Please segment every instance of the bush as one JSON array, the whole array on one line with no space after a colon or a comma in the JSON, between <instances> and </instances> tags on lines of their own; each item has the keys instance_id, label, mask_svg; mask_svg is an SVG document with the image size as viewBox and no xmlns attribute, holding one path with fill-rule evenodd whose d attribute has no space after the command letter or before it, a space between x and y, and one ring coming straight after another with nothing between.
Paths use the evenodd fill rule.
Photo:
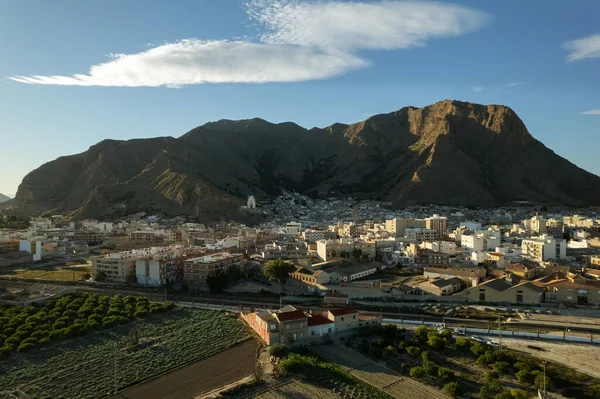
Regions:
<instances>
[{"instance_id":1,"label":"bush","mask_svg":"<svg viewBox=\"0 0 600 399\"><path fill-rule=\"evenodd\" d=\"M510 392L511 396L515 399L528 399L532 396L526 391L521 389L511 389Z\"/></svg>"},{"instance_id":2,"label":"bush","mask_svg":"<svg viewBox=\"0 0 600 399\"><path fill-rule=\"evenodd\" d=\"M421 325L415 330L415 334L417 338L417 339L421 344L425 344L426 343L428 339L428 335L429 331L427 327L423 325Z\"/></svg>"},{"instance_id":3,"label":"bush","mask_svg":"<svg viewBox=\"0 0 600 399\"><path fill-rule=\"evenodd\" d=\"M489 381L498 380L500 377L500 373L497 371L493 370L486 372L486 380Z\"/></svg>"},{"instance_id":4,"label":"bush","mask_svg":"<svg viewBox=\"0 0 600 399\"><path fill-rule=\"evenodd\" d=\"M434 362L428 361L427 362L423 364L423 368L425 369L426 373L434 377L437 377L439 372L439 368Z\"/></svg>"},{"instance_id":5,"label":"bush","mask_svg":"<svg viewBox=\"0 0 600 399\"><path fill-rule=\"evenodd\" d=\"M488 347L485 345L475 342L470 348L471 352L476 356L480 356L486 352L488 351Z\"/></svg>"},{"instance_id":6,"label":"bush","mask_svg":"<svg viewBox=\"0 0 600 399\"><path fill-rule=\"evenodd\" d=\"M454 379L454 372L451 370L447 368L443 367L439 367L438 370L438 377L443 380L446 381L450 381Z\"/></svg>"},{"instance_id":7,"label":"bush","mask_svg":"<svg viewBox=\"0 0 600 399\"><path fill-rule=\"evenodd\" d=\"M414 346L410 346L406 348L408 354L415 357L419 357L421 354L421 349L418 347Z\"/></svg>"},{"instance_id":8,"label":"bush","mask_svg":"<svg viewBox=\"0 0 600 399\"><path fill-rule=\"evenodd\" d=\"M486 352L477 358L476 364L483 366L488 366L495 362L496 360L492 352Z\"/></svg>"},{"instance_id":9,"label":"bush","mask_svg":"<svg viewBox=\"0 0 600 399\"><path fill-rule=\"evenodd\" d=\"M508 362L502 361L498 361L500 362L495 362L493 365L493 369L499 373L500 374L506 374L510 367L510 365Z\"/></svg>"},{"instance_id":10,"label":"bush","mask_svg":"<svg viewBox=\"0 0 600 399\"><path fill-rule=\"evenodd\" d=\"M30 350L34 347L34 344L30 343L22 343L17 349L18 352L26 352Z\"/></svg>"},{"instance_id":11,"label":"bush","mask_svg":"<svg viewBox=\"0 0 600 399\"><path fill-rule=\"evenodd\" d=\"M524 369L520 371L518 371L515 375L516 377L519 382L525 384L529 384L533 383L535 377L534 376L530 371Z\"/></svg>"},{"instance_id":12,"label":"bush","mask_svg":"<svg viewBox=\"0 0 600 399\"><path fill-rule=\"evenodd\" d=\"M460 394L461 390L461 388L459 384L455 382L449 382L444 385L444 390L450 397L455 398Z\"/></svg>"},{"instance_id":13,"label":"bush","mask_svg":"<svg viewBox=\"0 0 600 399\"><path fill-rule=\"evenodd\" d=\"M543 388L549 389L551 385L551 381L549 377L547 376L546 376L544 381L544 374L541 372L536 372L537 375L535 375L534 383L534 387L538 389L545 389ZM544 383L545 380L545 385Z\"/></svg>"},{"instance_id":14,"label":"bush","mask_svg":"<svg viewBox=\"0 0 600 399\"><path fill-rule=\"evenodd\" d=\"M435 349L441 349L445 347L446 343L437 333L429 333L428 338L427 345Z\"/></svg>"},{"instance_id":15,"label":"bush","mask_svg":"<svg viewBox=\"0 0 600 399\"><path fill-rule=\"evenodd\" d=\"M414 378L421 379L425 377L427 373L424 367L419 366L415 366L410 369L410 376Z\"/></svg>"},{"instance_id":16,"label":"bush","mask_svg":"<svg viewBox=\"0 0 600 399\"><path fill-rule=\"evenodd\" d=\"M288 347L282 344L273 344L269 349L269 355L278 358L282 359L287 357L289 353L289 351Z\"/></svg>"}]
</instances>

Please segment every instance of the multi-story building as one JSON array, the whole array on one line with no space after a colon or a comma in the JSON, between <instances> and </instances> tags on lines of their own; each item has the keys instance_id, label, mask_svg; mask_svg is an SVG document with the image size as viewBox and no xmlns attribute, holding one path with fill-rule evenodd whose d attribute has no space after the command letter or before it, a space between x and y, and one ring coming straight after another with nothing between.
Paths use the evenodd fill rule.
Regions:
<instances>
[{"instance_id":1,"label":"multi-story building","mask_svg":"<svg viewBox=\"0 0 600 399\"><path fill-rule=\"evenodd\" d=\"M456 243L452 241L425 241L420 244L420 247L431 250L437 252L445 253L452 256L457 254L456 247Z\"/></svg>"},{"instance_id":2,"label":"multi-story building","mask_svg":"<svg viewBox=\"0 0 600 399\"><path fill-rule=\"evenodd\" d=\"M432 230L424 228L404 228L405 236L411 240L420 242L421 241L433 241L439 239L439 232L435 230Z\"/></svg>"},{"instance_id":3,"label":"multi-story building","mask_svg":"<svg viewBox=\"0 0 600 399\"><path fill-rule=\"evenodd\" d=\"M302 233L303 240L309 243L314 243L320 240L325 240L336 239L337 235L335 231L317 230L307 230Z\"/></svg>"},{"instance_id":4,"label":"multi-story building","mask_svg":"<svg viewBox=\"0 0 600 399\"><path fill-rule=\"evenodd\" d=\"M238 264L244 259L244 254L234 254L226 252L212 254L185 260L184 262L183 277L183 281L191 286L206 285L206 278L211 274L218 271L224 271L233 265Z\"/></svg>"},{"instance_id":5,"label":"multi-story building","mask_svg":"<svg viewBox=\"0 0 600 399\"><path fill-rule=\"evenodd\" d=\"M302 227L301 223L295 222L289 222L291 223L287 223L283 229L287 234L298 235L302 232Z\"/></svg>"},{"instance_id":6,"label":"multi-story building","mask_svg":"<svg viewBox=\"0 0 600 399\"><path fill-rule=\"evenodd\" d=\"M351 256L354 250L360 250L362 255L373 260L376 254L376 246L374 242L344 238L336 240L321 240L317 241L317 253L319 258L324 261L327 261L340 256L342 252L349 254Z\"/></svg>"},{"instance_id":7,"label":"multi-story building","mask_svg":"<svg viewBox=\"0 0 600 399\"><path fill-rule=\"evenodd\" d=\"M542 235L547 233L547 223L546 219L540 216L536 215L536 216L532 217L530 221L530 230L538 234L538 235Z\"/></svg>"},{"instance_id":8,"label":"multi-story building","mask_svg":"<svg viewBox=\"0 0 600 399\"><path fill-rule=\"evenodd\" d=\"M392 219L386 220L386 231L387 231L397 237L401 237L405 236L405 228L425 228L426 224L425 220L421 219L407 218L394 218Z\"/></svg>"},{"instance_id":9,"label":"multi-story building","mask_svg":"<svg viewBox=\"0 0 600 399\"><path fill-rule=\"evenodd\" d=\"M412 254L414 258L414 266L422 268L428 266L444 266L449 264L449 255L444 253L437 252L427 249L418 247L414 244L410 244L407 248L407 253Z\"/></svg>"},{"instance_id":10,"label":"multi-story building","mask_svg":"<svg viewBox=\"0 0 600 399\"><path fill-rule=\"evenodd\" d=\"M262 257L266 260L280 259L295 259L305 257L309 254L306 247L295 244L279 245L273 243L265 245L265 246L261 253Z\"/></svg>"},{"instance_id":11,"label":"multi-story building","mask_svg":"<svg viewBox=\"0 0 600 399\"><path fill-rule=\"evenodd\" d=\"M343 236L347 237L356 238L360 237L363 234L364 230L364 226L359 224L353 223L347 223L349 224L344 224L343 229Z\"/></svg>"},{"instance_id":12,"label":"multi-story building","mask_svg":"<svg viewBox=\"0 0 600 399\"><path fill-rule=\"evenodd\" d=\"M184 256L176 256L180 254L171 254L167 255L158 255L152 258L141 259L137 259L135 263L135 270L137 282L142 285L155 286L163 286L166 284L173 283L181 278L183 273L183 264L186 257Z\"/></svg>"},{"instance_id":13,"label":"multi-story building","mask_svg":"<svg viewBox=\"0 0 600 399\"><path fill-rule=\"evenodd\" d=\"M111 253L103 256L93 257L91 258L92 266L92 275L94 279L100 279L102 278L108 281L121 282L131 282L135 280L135 268L136 260L144 256L136 251L123 251L125 252Z\"/></svg>"},{"instance_id":14,"label":"multi-story building","mask_svg":"<svg viewBox=\"0 0 600 399\"><path fill-rule=\"evenodd\" d=\"M558 239L551 236L544 235L539 237L526 239L522 240L522 252L524 256L532 260L540 262L552 259L565 259L566 255L566 241L563 239Z\"/></svg>"},{"instance_id":15,"label":"multi-story building","mask_svg":"<svg viewBox=\"0 0 600 399\"><path fill-rule=\"evenodd\" d=\"M563 217L563 224L569 227L577 227L590 228L594 226L594 220L590 218L585 218L578 215L574 215L570 216L567 216Z\"/></svg>"},{"instance_id":16,"label":"multi-story building","mask_svg":"<svg viewBox=\"0 0 600 399\"><path fill-rule=\"evenodd\" d=\"M134 231L129 234L129 240L136 243L141 243L150 245L159 244L164 241L164 236L160 235L153 231Z\"/></svg>"},{"instance_id":17,"label":"multi-story building","mask_svg":"<svg viewBox=\"0 0 600 399\"><path fill-rule=\"evenodd\" d=\"M479 231L469 235L463 234L461 236L461 245L463 256L467 257L467 258L471 256L473 252L492 251L501 245L501 238L499 232L492 231L486 230L488 231Z\"/></svg>"},{"instance_id":18,"label":"multi-story building","mask_svg":"<svg viewBox=\"0 0 600 399\"><path fill-rule=\"evenodd\" d=\"M590 258L590 267L596 269L600 269L600 255L592 255Z\"/></svg>"},{"instance_id":19,"label":"multi-story building","mask_svg":"<svg viewBox=\"0 0 600 399\"><path fill-rule=\"evenodd\" d=\"M435 214L431 217L425 219L426 225L426 229L430 230L434 230L438 233L437 239L441 239L445 236L447 228L447 218L439 215Z\"/></svg>"}]
</instances>

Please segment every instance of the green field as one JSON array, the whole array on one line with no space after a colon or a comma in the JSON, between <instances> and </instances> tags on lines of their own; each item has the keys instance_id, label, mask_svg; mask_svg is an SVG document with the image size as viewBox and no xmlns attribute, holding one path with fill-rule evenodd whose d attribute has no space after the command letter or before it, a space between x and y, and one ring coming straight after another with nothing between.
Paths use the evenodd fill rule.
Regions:
<instances>
[{"instance_id":1,"label":"green field","mask_svg":"<svg viewBox=\"0 0 600 399\"><path fill-rule=\"evenodd\" d=\"M143 320L94 333L25 354L17 354L0 363L0 398L9 398L12 392L20 391L32 398L103 398L115 390L115 358L117 367L117 385L119 389L165 372L185 363L202 358L224 349L249 336L249 331L240 320L223 312L187 308L174 310L158 315L153 315ZM137 349L122 349L130 344L133 324L138 332L141 344Z\"/></svg>"}]
</instances>

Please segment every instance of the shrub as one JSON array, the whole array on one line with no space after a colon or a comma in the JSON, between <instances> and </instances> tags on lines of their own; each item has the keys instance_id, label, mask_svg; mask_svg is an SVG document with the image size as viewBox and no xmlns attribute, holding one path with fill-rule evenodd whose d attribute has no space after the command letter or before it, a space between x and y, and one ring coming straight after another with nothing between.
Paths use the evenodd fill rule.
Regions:
<instances>
[{"instance_id":1,"label":"shrub","mask_svg":"<svg viewBox=\"0 0 600 399\"><path fill-rule=\"evenodd\" d=\"M410 369L410 376L414 378L420 379L425 377L427 373L424 367L419 366L415 366Z\"/></svg>"},{"instance_id":2,"label":"shrub","mask_svg":"<svg viewBox=\"0 0 600 399\"><path fill-rule=\"evenodd\" d=\"M487 346L476 342L470 348L471 352L476 356L480 356L483 354L488 350Z\"/></svg>"},{"instance_id":3,"label":"shrub","mask_svg":"<svg viewBox=\"0 0 600 399\"><path fill-rule=\"evenodd\" d=\"M441 349L445 347L446 343L437 333L429 333L428 338L427 345L435 349Z\"/></svg>"},{"instance_id":4,"label":"shrub","mask_svg":"<svg viewBox=\"0 0 600 399\"><path fill-rule=\"evenodd\" d=\"M432 376L437 377L439 372L439 368L434 362L428 361L427 362L423 364L423 368L425 369L426 373Z\"/></svg>"},{"instance_id":5,"label":"shrub","mask_svg":"<svg viewBox=\"0 0 600 399\"><path fill-rule=\"evenodd\" d=\"M269 355L272 356L279 358L285 358L289 355L289 350L287 346L280 344L273 344L269 349Z\"/></svg>"},{"instance_id":6,"label":"shrub","mask_svg":"<svg viewBox=\"0 0 600 399\"><path fill-rule=\"evenodd\" d=\"M515 399L528 399L532 396L526 391L521 389L511 389L510 392L511 396Z\"/></svg>"},{"instance_id":7,"label":"shrub","mask_svg":"<svg viewBox=\"0 0 600 399\"><path fill-rule=\"evenodd\" d=\"M17 349L18 352L26 352L30 350L34 347L34 344L30 343L22 343Z\"/></svg>"},{"instance_id":8,"label":"shrub","mask_svg":"<svg viewBox=\"0 0 600 399\"><path fill-rule=\"evenodd\" d=\"M529 371L524 369L522 370L517 372L515 375L517 379L520 383L527 384L531 384L534 380L534 375Z\"/></svg>"},{"instance_id":9,"label":"shrub","mask_svg":"<svg viewBox=\"0 0 600 399\"><path fill-rule=\"evenodd\" d=\"M450 381L454 379L454 375L453 371L447 368L443 367L439 367L438 370L438 377L443 380L446 381Z\"/></svg>"},{"instance_id":10,"label":"shrub","mask_svg":"<svg viewBox=\"0 0 600 399\"><path fill-rule=\"evenodd\" d=\"M541 390L542 389L546 388L546 389L550 388L551 384L551 379L547 376L546 375L544 380L544 374L540 372L536 372L532 374L536 374L535 376L534 383L534 387Z\"/></svg>"},{"instance_id":11,"label":"shrub","mask_svg":"<svg viewBox=\"0 0 600 399\"><path fill-rule=\"evenodd\" d=\"M415 330L415 334L417 338L418 341L422 344L426 343L428 339L428 335L429 331L427 327L423 325L421 325Z\"/></svg>"},{"instance_id":12,"label":"shrub","mask_svg":"<svg viewBox=\"0 0 600 399\"><path fill-rule=\"evenodd\" d=\"M493 364L493 369L499 373L500 374L505 374L509 369L510 365L508 362L502 361L498 361Z\"/></svg>"},{"instance_id":13,"label":"shrub","mask_svg":"<svg viewBox=\"0 0 600 399\"><path fill-rule=\"evenodd\" d=\"M421 354L421 349L418 347L414 346L410 346L406 348L408 354L415 357L419 357Z\"/></svg>"},{"instance_id":14,"label":"shrub","mask_svg":"<svg viewBox=\"0 0 600 399\"><path fill-rule=\"evenodd\" d=\"M475 362L479 365L486 366L488 366L495 362L495 358L492 352L485 352L485 353L478 357L477 361Z\"/></svg>"},{"instance_id":15,"label":"shrub","mask_svg":"<svg viewBox=\"0 0 600 399\"><path fill-rule=\"evenodd\" d=\"M533 366L531 364L524 362L516 362L513 367L518 371L524 370L528 371L532 371L533 370Z\"/></svg>"},{"instance_id":16,"label":"shrub","mask_svg":"<svg viewBox=\"0 0 600 399\"><path fill-rule=\"evenodd\" d=\"M460 394L461 390L461 388L459 384L455 382L449 382L444 385L444 390L450 397L455 398Z\"/></svg>"},{"instance_id":17,"label":"shrub","mask_svg":"<svg viewBox=\"0 0 600 399\"><path fill-rule=\"evenodd\" d=\"M487 381L499 380L500 374L498 371L492 370L487 372L485 377Z\"/></svg>"}]
</instances>

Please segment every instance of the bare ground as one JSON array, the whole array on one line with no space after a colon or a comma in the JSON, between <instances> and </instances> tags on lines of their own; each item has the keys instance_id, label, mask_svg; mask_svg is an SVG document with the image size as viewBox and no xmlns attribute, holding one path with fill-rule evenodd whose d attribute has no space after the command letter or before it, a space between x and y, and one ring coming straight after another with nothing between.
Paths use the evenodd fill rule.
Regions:
<instances>
[{"instance_id":1,"label":"bare ground","mask_svg":"<svg viewBox=\"0 0 600 399\"><path fill-rule=\"evenodd\" d=\"M510 348L527 353L539 358L562 364L581 372L596 377L600 378L600 346L594 345L553 342L539 341L526 341L517 339L503 338L502 342ZM528 348L529 344L544 349L543 351Z\"/></svg>"},{"instance_id":2,"label":"bare ground","mask_svg":"<svg viewBox=\"0 0 600 399\"><path fill-rule=\"evenodd\" d=\"M236 345L217 354L142 384L123 391L109 399L188 399L196 397L205 392L210 391L239 380L253 373L255 368L258 343L252 339Z\"/></svg>"}]
</instances>

